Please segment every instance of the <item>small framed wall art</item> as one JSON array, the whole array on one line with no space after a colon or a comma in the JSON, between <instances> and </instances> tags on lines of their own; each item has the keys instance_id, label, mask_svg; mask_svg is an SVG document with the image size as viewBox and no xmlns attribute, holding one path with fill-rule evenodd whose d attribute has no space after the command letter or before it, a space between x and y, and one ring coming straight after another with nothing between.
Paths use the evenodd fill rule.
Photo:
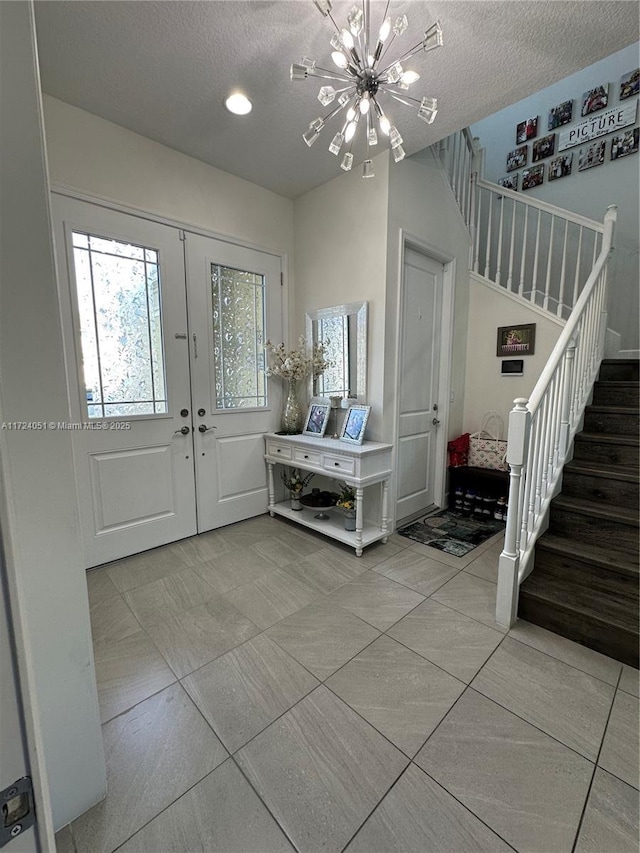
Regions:
<instances>
[{"instance_id":1,"label":"small framed wall art","mask_svg":"<svg viewBox=\"0 0 640 853\"><path fill-rule=\"evenodd\" d=\"M548 130L551 131L563 125L570 123L572 119L573 104L573 100L567 100L550 110L548 118Z\"/></svg>"},{"instance_id":2,"label":"small framed wall art","mask_svg":"<svg viewBox=\"0 0 640 853\"><path fill-rule=\"evenodd\" d=\"M342 428L340 435L341 440L355 444L362 444L367 423L371 408L370 406L362 405L354 405L349 407Z\"/></svg>"},{"instance_id":3,"label":"small framed wall art","mask_svg":"<svg viewBox=\"0 0 640 853\"><path fill-rule=\"evenodd\" d=\"M330 402L311 401L303 430L303 434L317 437L322 437L325 432L331 409Z\"/></svg>"},{"instance_id":4,"label":"small framed wall art","mask_svg":"<svg viewBox=\"0 0 640 853\"><path fill-rule=\"evenodd\" d=\"M532 162L536 162L553 155L555 150L555 134L553 133L539 139L533 143L532 154Z\"/></svg>"},{"instance_id":5,"label":"small framed wall art","mask_svg":"<svg viewBox=\"0 0 640 853\"><path fill-rule=\"evenodd\" d=\"M548 168L548 180L553 181L571 174L573 153L562 155L550 161Z\"/></svg>"},{"instance_id":6,"label":"small framed wall art","mask_svg":"<svg viewBox=\"0 0 640 853\"><path fill-rule=\"evenodd\" d=\"M497 329L497 350L496 355L499 357L518 355L520 356L533 355L535 351L535 336L536 324L524 324L501 327Z\"/></svg>"},{"instance_id":7,"label":"small framed wall art","mask_svg":"<svg viewBox=\"0 0 640 853\"><path fill-rule=\"evenodd\" d=\"M500 186L513 191L518 191L518 173L512 175L501 178L498 182Z\"/></svg>"},{"instance_id":8,"label":"small framed wall art","mask_svg":"<svg viewBox=\"0 0 640 853\"><path fill-rule=\"evenodd\" d=\"M580 149L578 163L578 171L581 172L600 165L604 164L605 154L606 140L597 140L588 147L584 149Z\"/></svg>"},{"instance_id":9,"label":"small framed wall art","mask_svg":"<svg viewBox=\"0 0 640 853\"><path fill-rule=\"evenodd\" d=\"M606 107L608 103L608 84L596 86L583 94L581 104L581 116L584 117L590 114Z\"/></svg>"},{"instance_id":10,"label":"small framed wall art","mask_svg":"<svg viewBox=\"0 0 640 853\"><path fill-rule=\"evenodd\" d=\"M537 116L528 119L517 124L516 131L516 144L524 143L536 137L538 132L538 117Z\"/></svg>"},{"instance_id":11,"label":"small framed wall art","mask_svg":"<svg viewBox=\"0 0 640 853\"><path fill-rule=\"evenodd\" d=\"M640 128L638 127L625 131L619 136L612 137L611 160L615 160L633 153L638 153L639 147Z\"/></svg>"},{"instance_id":12,"label":"small framed wall art","mask_svg":"<svg viewBox=\"0 0 640 853\"><path fill-rule=\"evenodd\" d=\"M506 171L508 172L516 170L526 165L527 163L528 150L526 144L510 152L507 156Z\"/></svg>"},{"instance_id":13,"label":"small framed wall art","mask_svg":"<svg viewBox=\"0 0 640 853\"><path fill-rule=\"evenodd\" d=\"M544 179L544 164L539 164L523 171L522 176L522 191L527 190L542 184Z\"/></svg>"},{"instance_id":14,"label":"small framed wall art","mask_svg":"<svg viewBox=\"0 0 640 853\"><path fill-rule=\"evenodd\" d=\"M623 100L639 93L640 89L640 69L636 69L622 76L620 80L620 88L619 99Z\"/></svg>"}]
</instances>

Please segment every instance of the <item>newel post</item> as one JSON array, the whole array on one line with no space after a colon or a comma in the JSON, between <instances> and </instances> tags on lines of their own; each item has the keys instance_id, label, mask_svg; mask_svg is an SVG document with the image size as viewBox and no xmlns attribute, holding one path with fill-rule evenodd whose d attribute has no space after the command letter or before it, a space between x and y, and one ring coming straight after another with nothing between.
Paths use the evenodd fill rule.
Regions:
<instances>
[{"instance_id":1,"label":"newel post","mask_svg":"<svg viewBox=\"0 0 640 853\"><path fill-rule=\"evenodd\" d=\"M519 566L520 560L518 535L520 528L522 511L521 504L521 482L523 469L528 452L531 416L527 406L528 399L518 397L514 402L514 407L509 416L507 459L510 469L510 477L508 509L504 548L499 559L496 607L496 622L506 627L510 627L516 622L519 584Z\"/></svg>"}]
</instances>

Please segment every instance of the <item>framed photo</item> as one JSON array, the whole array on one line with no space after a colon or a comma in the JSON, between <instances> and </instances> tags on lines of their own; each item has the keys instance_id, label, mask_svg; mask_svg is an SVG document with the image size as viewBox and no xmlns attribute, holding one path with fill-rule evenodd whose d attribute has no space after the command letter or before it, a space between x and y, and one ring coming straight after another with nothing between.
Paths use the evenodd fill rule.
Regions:
<instances>
[{"instance_id":1,"label":"framed photo","mask_svg":"<svg viewBox=\"0 0 640 853\"><path fill-rule=\"evenodd\" d=\"M571 174L573 153L569 153L558 157L550 161L548 168L548 181L553 181Z\"/></svg>"},{"instance_id":2,"label":"framed photo","mask_svg":"<svg viewBox=\"0 0 640 853\"><path fill-rule=\"evenodd\" d=\"M548 130L551 131L563 125L570 123L572 119L573 102L572 100L568 100L551 109L548 116Z\"/></svg>"},{"instance_id":3,"label":"framed photo","mask_svg":"<svg viewBox=\"0 0 640 853\"><path fill-rule=\"evenodd\" d=\"M523 172L522 177L522 191L527 190L542 184L544 179L544 163L536 166L533 166Z\"/></svg>"},{"instance_id":4,"label":"framed photo","mask_svg":"<svg viewBox=\"0 0 640 853\"><path fill-rule=\"evenodd\" d=\"M508 176L502 178L498 180L499 185L510 190L514 191L518 190L518 173Z\"/></svg>"},{"instance_id":5,"label":"framed photo","mask_svg":"<svg viewBox=\"0 0 640 853\"><path fill-rule=\"evenodd\" d=\"M527 146L525 145L510 152L507 156L506 171L508 172L516 170L526 165L527 161Z\"/></svg>"},{"instance_id":6,"label":"framed photo","mask_svg":"<svg viewBox=\"0 0 640 853\"><path fill-rule=\"evenodd\" d=\"M544 137L543 137L533 143L532 156L532 162L536 162L553 155L555 151L555 134L553 133Z\"/></svg>"},{"instance_id":7,"label":"framed photo","mask_svg":"<svg viewBox=\"0 0 640 853\"><path fill-rule=\"evenodd\" d=\"M324 402L312 401L309 407L303 430L303 434L318 437L322 437L325 432L331 409L330 402Z\"/></svg>"},{"instance_id":8,"label":"framed photo","mask_svg":"<svg viewBox=\"0 0 640 853\"><path fill-rule=\"evenodd\" d=\"M639 144L640 128L637 127L626 131L619 136L612 137L611 160L615 160L633 153L637 153L639 149Z\"/></svg>"},{"instance_id":9,"label":"framed photo","mask_svg":"<svg viewBox=\"0 0 640 853\"><path fill-rule=\"evenodd\" d=\"M584 93L582 97L581 106L581 116L584 117L592 113L604 108L608 105L608 84L597 86Z\"/></svg>"},{"instance_id":10,"label":"framed photo","mask_svg":"<svg viewBox=\"0 0 640 853\"><path fill-rule=\"evenodd\" d=\"M496 356L501 357L516 355L524 356L529 355L533 355L535 351L535 336L536 324L526 324L522 325L499 327L497 331L497 349Z\"/></svg>"},{"instance_id":11,"label":"framed photo","mask_svg":"<svg viewBox=\"0 0 640 853\"><path fill-rule=\"evenodd\" d=\"M349 407L342 428L340 439L344 441L356 444L362 444L367 423L371 408L370 406L362 405L354 405Z\"/></svg>"},{"instance_id":12,"label":"framed photo","mask_svg":"<svg viewBox=\"0 0 640 853\"><path fill-rule=\"evenodd\" d=\"M591 144L588 148L580 149L578 164L578 171L584 171L604 163L606 142L605 140L599 140Z\"/></svg>"},{"instance_id":13,"label":"framed photo","mask_svg":"<svg viewBox=\"0 0 640 853\"><path fill-rule=\"evenodd\" d=\"M517 124L516 131L516 144L521 144L535 138L538 132L538 116L530 118Z\"/></svg>"},{"instance_id":14,"label":"framed photo","mask_svg":"<svg viewBox=\"0 0 640 853\"><path fill-rule=\"evenodd\" d=\"M640 89L640 69L636 69L622 76L620 80L620 88L619 99L623 100L639 93Z\"/></svg>"}]
</instances>

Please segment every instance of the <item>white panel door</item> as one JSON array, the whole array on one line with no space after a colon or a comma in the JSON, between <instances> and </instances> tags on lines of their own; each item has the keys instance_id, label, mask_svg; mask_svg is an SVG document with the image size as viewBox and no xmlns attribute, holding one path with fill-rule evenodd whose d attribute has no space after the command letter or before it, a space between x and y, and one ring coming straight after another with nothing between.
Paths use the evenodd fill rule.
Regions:
<instances>
[{"instance_id":1,"label":"white panel door","mask_svg":"<svg viewBox=\"0 0 640 853\"><path fill-rule=\"evenodd\" d=\"M277 256L190 233L186 235L186 250L191 356L191 370L198 518L198 531L202 532L265 512L268 503L263 433L279 428L282 395L281 383L266 378L264 342L269 339L278 343L282 340L281 259Z\"/></svg>"},{"instance_id":2,"label":"white panel door","mask_svg":"<svg viewBox=\"0 0 640 853\"><path fill-rule=\"evenodd\" d=\"M69 389L79 507L87 568L195 534L196 512L186 304L183 248L179 230L87 203L53 195L54 222ZM48 425L61 430L65 425Z\"/></svg>"},{"instance_id":3,"label":"white panel door","mask_svg":"<svg viewBox=\"0 0 640 853\"><path fill-rule=\"evenodd\" d=\"M435 441L438 418L438 385L443 266L431 258L407 247L405 251L402 287L398 397L397 498L396 517L398 521L423 511L434 503Z\"/></svg>"}]
</instances>

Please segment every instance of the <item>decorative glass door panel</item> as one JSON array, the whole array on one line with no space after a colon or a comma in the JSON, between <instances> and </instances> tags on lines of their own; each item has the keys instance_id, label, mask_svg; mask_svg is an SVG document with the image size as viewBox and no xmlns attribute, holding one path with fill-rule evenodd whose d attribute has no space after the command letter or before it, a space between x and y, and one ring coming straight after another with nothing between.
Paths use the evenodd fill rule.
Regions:
<instances>
[{"instance_id":1,"label":"decorative glass door panel","mask_svg":"<svg viewBox=\"0 0 640 853\"><path fill-rule=\"evenodd\" d=\"M211 277L215 404L216 410L263 408L267 405L267 383L265 371L265 276L219 264L211 264Z\"/></svg>"},{"instance_id":2,"label":"decorative glass door panel","mask_svg":"<svg viewBox=\"0 0 640 853\"><path fill-rule=\"evenodd\" d=\"M87 413L89 418L118 417L167 413L167 402L164 347L163 343L158 250L100 237L86 232L72 231L73 253Z\"/></svg>"}]
</instances>

